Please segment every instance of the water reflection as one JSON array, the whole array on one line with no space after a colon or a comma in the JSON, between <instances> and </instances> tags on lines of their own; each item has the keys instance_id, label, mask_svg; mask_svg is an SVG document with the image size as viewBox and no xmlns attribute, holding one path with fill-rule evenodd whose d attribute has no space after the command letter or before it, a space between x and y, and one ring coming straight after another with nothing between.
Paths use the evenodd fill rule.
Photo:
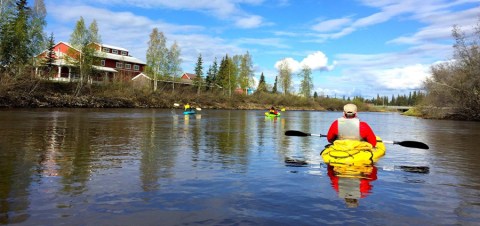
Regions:
<instances>
[{"instance_id":1,"label":"water reflection","mask_svg":"<svg viewBox=\"0 0 480 226\"><path fill-rule=\"evenodd\" d=\"M377 179L377 169L375 165L357 166L333 165L327 165L327 173L331 181L331 184L333 188L337 193L340 198L344 199L345 203L348 208L355 208L359 206L359 200L366 197L370 193L373 186L369 183Z\"/></svg>"},{"instance_id":2,"label":"water reflection","mask_svg":"<svg viewBox=\"0 0 480 226\"><path fill-rule=\"evenodd\" d=\"M412 218L427 226L439 217L451 224L456 224L452 219L467 218L449 209L433 208L437 206L453 206L473 220L480 219L478 212L479 184L477 154L479 123L474 126L460 123L429 121L407 118L394 114L364 114L383 138L424 141L431 146L431 150L418 150L392 145L376 167L361 170L353 177L344 176L345 169L332 168L325 172L320 169L320 152L327 142L323 137L284 137L285 130L300 130L315 133L325 133L338 113L322 112L290 111L275 119L265 118L263 111L208 110L185 116L182 111L167 109L31 109L0 111L0 199L0 224L53 225L60 217L65 224L108 225L132 224L145 219L153 224L174 215L175 219L165 225L194 224L200 222L215 224L242 224L266 225L325 224L336 221L340 224L364 224L373 219L373 224L380 225L408 214L410 209L421 210ZM428 165L433 169L430 175L402 174L379 167L392 164L399 165ZM299 156L311 163L293 169L298 173L290 173L282 159L288 156ZM353 211L342 211L345 199L351 205L367 205L371 212ZM372 215L373 211L387 218L379 220ZM436 201L439 194L443 197L441 205ZM396 214L398 204L404 208ZM377 187L372 195L373 181ZM383 127L383 121L388 121L389 125ZM405 172L412 168L398 168ZM291 205L301 203L292 210Z\"/></svg>"}]
</instances>

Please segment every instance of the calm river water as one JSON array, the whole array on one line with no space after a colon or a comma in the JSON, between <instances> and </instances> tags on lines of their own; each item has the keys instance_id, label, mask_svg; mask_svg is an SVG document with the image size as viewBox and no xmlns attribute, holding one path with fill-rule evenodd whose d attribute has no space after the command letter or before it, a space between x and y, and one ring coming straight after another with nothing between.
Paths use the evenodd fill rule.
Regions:
<instances>
[{"instance_id":1,"label":"calm river water","mask_svg":"<svg viewBox=\"0 0 480 226\"><path fill-rule=\"evenodd\" d=\"M5 109L0 111L0 223L23 225L322 225L326 224L373 225L480 225L480 123L428 120L403 116L397 113L359 113L361 119L369 123L378 136L391 141L416 140L430 145L429 150L402 147L387 143L387 153L376 165L375 175L367 179L351 178L347 181L332 176L318 154L328 142L321 137L293 137L284 135L285 130L296 130L325 135L331 122L341 116L341 112L286 111L277 119L266 118L263 111L202 110L198 115L184 116L179 109ZM356 208L346 204L344 187L348 185L362 192ZM285 158L304 159L309 163L303 167L295 167L285 163ZM429 166L430 172L413 172L402 170L402 166Z\"/></svg>"}]
</instances>

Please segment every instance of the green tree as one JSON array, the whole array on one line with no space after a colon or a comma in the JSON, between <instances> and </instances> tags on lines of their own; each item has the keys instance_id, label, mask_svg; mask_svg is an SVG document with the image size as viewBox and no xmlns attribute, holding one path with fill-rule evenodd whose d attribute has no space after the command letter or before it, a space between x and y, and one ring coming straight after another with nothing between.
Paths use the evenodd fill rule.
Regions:
<instances>
[{"instance_id":1,"label":"green tree","mask_svg":"<svg viewBox=\"0 0 480 226\"><path fill-rule=\"evenodd\" d=\"M75 91L75 95L79 95L83 87L87 85L91 84L91 76L95 74L95 70L94 65L98 64L99 59L96 55L96 51L95 47L91 43L93 42L92 38L94 37L91 33L91 31L86 29L85 24L83 17L81 17L77 22L74 30L70 36L70 44L77 50L70 50L70 55L76 54L79 50L79 54L76 59L69 61L79 69L80 82L79 82Z\"/></svg>"},{"instance_id":2,"label":"green tree","mask_svg":"<svg viewBox=\"0 0 480 226\"><path fill-rule=\"evenodd\" d=\"M197 94L200 94L200 92L203 80L203 61L202 56L200 53L197 59L197 62L194 69L196 76L194 79L194 85L197 86Z\"/></svg>"},{"instance_id":3,"label":"green tree","mask_svg":"<svg viewBox=\"0 0 480 226\"><path fill-rule=\"evenodd\" d=\"M29 22L31 14L31 10L27 5L27 0L17 0L14 7L8 2L2 3L2 16L4 16L1 21L0 40L0 65L7 69L15 75L20 75L23 71L32 55L32 51L29 49L31 46L31 40L29 30L30 29Z\"/></svg>"},{"instance_id":4,"label":"green tree","mask_svg":"<svg viewBox=\"0 0 480 226\"><path fill-rule=\"evenodd\" d=\"M256 92L265 92L267 91L267 87L264 74L263 73L262 71L260 78L258 86Z\"/></svg>"},{"instance_id":5,"label":"green tree","mask_svg":"<svg viewBox=\"0 0 480 226\"><path fill-rule=\"evenodd\" d=\"M303 96L307 98L310 98L312 89L313 89L313 83L311 75L312 75L312 71L310 67L306 65L303 65L301 72L300 71L299 75L302 80L301 79L300 90L300 94Z\"/></svg>"},{"instance_id":6,"label":"green tree","mask_svg":"<svg viewBox=\"0 0 480 226\"><path fill-rule=\"evenodd\" d=\"M82 16L76 23L74 30L70 36L70 40L69 41L70 45L78 50L79 50L84 46L88 44L89 36L90 36L88 31L85 25L85 22Z\"/></svg>"},{"instance_id":7,"label":"green tree","mask_svg":"<svg viewBox=\"0 0 480 226\"><path fill-rule=\"evenodd\" d=\"M100 34L99 36L99 31L97 23L95 19L91 22L91 23L88 30L89 31L88 33L90 37L89 36L89 41L95 43L102 43Z\"/></svg>"},{"instance_id":8,"label":"green tree","mask_svg":"<svg viewBox=\"0 0 480 226\"><path fill-rule=\"evenodd\" d=\"M153 77L154 81L154 91L158 90L157 89L157 82L159 77L165 75L167 70L167 62L166 57L167 59L168 50L166 47L166 39L163 32L159 32L157 28L154 28L150 35L150 39L148 43L148 47L146 55L147 63L147 73Z\"/></svg>"},{"instance_id":9,"label":"green tree","mask_svg":"<svg viewBox=\"0 0 480 226\"><path fill-rule=\"evenodd\" d=\"M54 38L53 32L52 32L48 40L47 49L47 53L44 64L47 69L47 73L50 78L50 76L54 67L54 65L56 58L56 54L54 50L55 43Z\"/></svg>"},{"instance_id":10,"label":"green tree","mask_svg":"<svg viewBox=\"0 0 480 226\"><path fill-rule=\"evenodd\" d=\"M245 90L253 84L253 65L251 56L247 50L247 53L241 57L239 69L239 79L238 77L240 87L244 90Z\"/></svg>"},{"instance_id":11,"label":"green tree","mask_svg":"<svg viewBox=\"0 0 480 226\"><path fill-rule=\"evenodd\" d=\"M172 92L176 91L175 90L175 83L177 75L181 73L182 69L181 68L181 63L182 61L180 57L181 53L181 50L176 40L174 43L173 43L168 51L167 58L168 72L167 74L171 75L173 79L172 86Z\"/></svg>"},{"instance_id":12,"label":"green tree","mask_svg":"<svg viewBox=\"0 0 480 226\"><path fill-rule=\"evenodd\" d=\"M43 0L35 0L30 20L29 37L31 38L30 47L29 49L31 50L33 55L36 55L42 52L47 46L47 40L46 35L44 32L44 28L46 25L46 21L45 19L47 14L45 5Z\"/></svg>"},{"instance_id":13,"label":"green tree","mask_svg":"<svg viewBox=\"0 0 480 226\"><path fill-rule=\"evenodd\" d=\"M235 65L232 59L227 55L226 55L222 60L219 68L217 82L223 87L224 93L228 91L228 95L231 96L232 92L235 87L234 86L236 79L235 74L237 70Z\"/></svg>"},{"instance_id":14,"label":"green tree","mask_svg":"<svg viewBox=\"0 0 480 226\"><path fill-rule=\"evenodd\" d=\"M276 76L275 79L274 84L272 89L272 93L275 94L278 92L278 87L277 89L278 84L277 86L278 80L278 76Z\"/></svg>"},{"instance_id":15,"label":"green tree","mask_svg":"<svg viewBox=\"0 0 480 226\"><path fill-rule=\"evenodd\" d=\"M283 90L284 95L288 94L291 86L292 84L292 70L289 65L287 60L285 59L281 61L278 68L278 76L280 85Z\"/></svg>"}]
</instances>

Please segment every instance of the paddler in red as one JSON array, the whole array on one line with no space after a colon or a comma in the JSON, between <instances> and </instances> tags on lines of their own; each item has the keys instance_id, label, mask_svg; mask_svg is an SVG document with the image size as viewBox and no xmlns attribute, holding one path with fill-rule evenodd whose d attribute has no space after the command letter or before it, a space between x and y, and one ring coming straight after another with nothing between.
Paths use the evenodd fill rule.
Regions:
<instances>
[{"instance_id":1,"label":"paddler in red","mask_svg":"<svg viewBox=\"0 0 480 226\"><path fill-rule=\"evenodd\" d=\"M344 107L343 117L340 118L334 121L331 125L328 132L327 137L328 142L333 143L336 139L347 140L363 140L369 142L374 148L376 145L376 136L368 124L359 120L357 116L357 106L354 104L346 104Z\"/></svg>"}]
</instances>

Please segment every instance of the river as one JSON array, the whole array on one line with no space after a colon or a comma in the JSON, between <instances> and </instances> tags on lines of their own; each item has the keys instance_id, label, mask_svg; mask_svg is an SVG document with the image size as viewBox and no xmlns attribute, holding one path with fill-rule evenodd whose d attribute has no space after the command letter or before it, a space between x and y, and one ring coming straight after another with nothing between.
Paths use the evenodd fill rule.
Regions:
<instances>
[{"instance_id":1,"label":"river","mask_svg":"<svg viewBox=\"0 0 480 226\"><path fill-rule=\"evenodd\" d=\"M264 111L246 110L203 110L194 115L183 116L181 109L2 109L0 115L0 224L31 225L322 225L326 224L355 225L480 225L480 122L468 122L428 120L404 116L397 113L358 113L361 119L368 122L377 135L388 141L417 141L427 143L431 149L410 148L388 143L386 155L378 161L370 178L344 180L331 175L319 154L327 143L326 138L284 136L285 130L296 130L318 134L326 134L331 122L341 116L341 112L284 111L281 117L273 119L264 116ZM361 195L354 206L348 204L343 188L361 186ZM285 163L286 158L304 160L309 164L301 166ZM405 166L430 170L419 172L406 170Z\"/></svg>"}]
</instances>

